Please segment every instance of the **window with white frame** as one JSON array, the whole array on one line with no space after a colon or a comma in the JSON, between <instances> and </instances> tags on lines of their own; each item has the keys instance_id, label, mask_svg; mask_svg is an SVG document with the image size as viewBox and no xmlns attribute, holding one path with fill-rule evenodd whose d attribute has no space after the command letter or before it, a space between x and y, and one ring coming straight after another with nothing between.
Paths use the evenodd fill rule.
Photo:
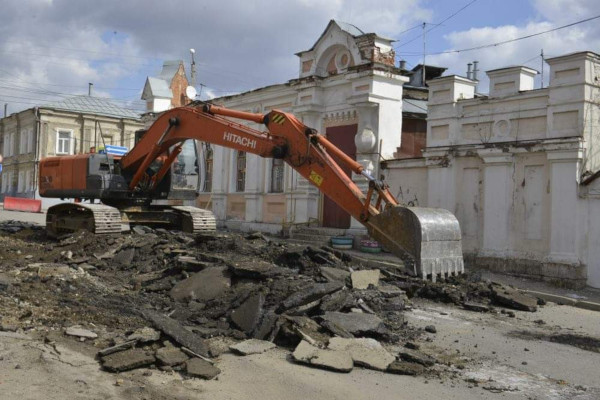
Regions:
<instances>
[{"instance_id":1,"label":"window with white frame","mask_svg":"<svg viewBox=\"0 0 600 400\"><path fill-rule=\"evenodd\" d=\"M246 153L242 151L238 151L236 159L236 192L243 192L245 189L246 167Z\"/></svg>"},{"instance_id":2,"label":"window with white frame","mask_svg":"<svg viewBox=\"0 0 600 400\"><path fill-rule=\"evenodd\" d=\"M28 138L27 153L32 153L34 149L34 133L33 129L29 129L28 132Z\"/></svg>"},{"instance_id":3,"label":"window with white frame","mask_svg":"<svg viewBox=\"0 0 600 400\"><path fill-rule=\"evenodd\" d=\"M14 188L14 172L12 171L8 174L7 191L9 193L13 192Z\"/></svg>"},{"instance_id":4,"label":"window with white frame","mask_svg":"<svg viewBox=\"0 0 600 400\"><path fill-rule=\"evenodd\" d=\"M19 171L18 178L17 188L17 192L20 193L24 192L26 176L25 171Z\"/></svg>"},{"instance_id":5,"label":"window with white frame","mask_svg":"<svg viewBox=\"0 0 600 400\"><path fill-rule=\"evenodd\" d=\"M29 192L33 191L33 172L34 171L30 170L26 172L25 188L25 192Z\"/></svg>"},{"instance_id":6,"label":"window with white frame","mask_svg":"<svg viewBox=\"0 0 600 400\"><path fill-rule=\"evenodd\" d=\"M56 138L56 154L72 154L73 141L72 134L72 130L57 129Z\"/></svg>"},{"instance_id":7,"label":"window with white frame","mask_svg":"<svg viewBox=\"0 0 600 400\"><path fill-rule=\"evenodd\" d=\"M13 155L12 153L14 133L6 133L5 136L4 150L4 154L7 158Z\"/></svg>"},{"instance_id":8,"label":"window with white frame","mask_svg":"<svg viewBox=\"0 0 600 400\"><path fill-rule=\"evenodd\" d=\"M27 152L28 140L28 132L25 130L21 130L19 136L20 141L19 146L19 154L24 154Z\"/></svg>"}]
</instances>

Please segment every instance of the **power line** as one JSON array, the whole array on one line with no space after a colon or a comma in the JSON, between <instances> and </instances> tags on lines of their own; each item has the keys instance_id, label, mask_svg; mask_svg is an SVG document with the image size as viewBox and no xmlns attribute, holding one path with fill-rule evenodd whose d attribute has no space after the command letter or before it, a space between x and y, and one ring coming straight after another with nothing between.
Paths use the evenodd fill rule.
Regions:
<instances>
[{"instance_id":1,"label":"power line","mask_svg":"<svg viewBox=\"0 0 600 400\"><path fill-rule=\"evenodd\" d=\"M423 32L423 34L413 38L408 41L403 43L396 46L394 47L397 48L406 45L413 42L434 29L441 25L455 16L470 6L474 3L478 1L479 0L471 0L471 1L455 12L440 22L436 24L429 24L434 26L431 27L431 28Z\"/></svg>"},{"instance_id":2,"label":"power line","mask_svg":"<svg viewBox=\"0 0 600 400\"><path fill-rule=\"evenodd\" d=\"M596 16L592 17L565 25L537 33L531 34L516 38L498 42L474 47L456 50L452 50L444 51L440 52L428 53L428 55L435 55L455 53L465 52L469 51L476 50L498 46L522 40L542 35L548 33L556 31L600 18L600 14Z\"/></svg>"}]
</instances>

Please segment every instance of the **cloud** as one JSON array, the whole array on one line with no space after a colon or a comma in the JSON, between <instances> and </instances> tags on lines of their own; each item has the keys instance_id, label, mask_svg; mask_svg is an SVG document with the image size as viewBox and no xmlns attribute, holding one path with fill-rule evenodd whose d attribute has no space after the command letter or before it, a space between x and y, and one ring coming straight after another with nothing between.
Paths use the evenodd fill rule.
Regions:
<instances>
[{"instance_id":1,"label":"cloud","mask_svg":"<svg viewBox=\"0 0 600 400\"><path fill-rule=\"evenodd\" d=\"M157 74L164 59L183 59L189 62L189 48L195 48L199 82L209 87L212 95L220 95L287 81L296 76L298 69L296 53L311 47L331 18L354 24L365 31L393 37L395 33L431 17L431 11L424 7L421 0L375 0L371 1L343 0L324 1L314 0L279 1L275 0L223 0L216 2L177 0L105 0L101 2L62 0L4 0L0 20L0 101L10 101L11 111L45 101L69 93L86 93L88 81L100 89L121 86L142 88L146 76ZM25 96L20 90L24 85L39 91ZM121 95L111 90L114 98Z\"/></svg>"},{"instance_id":2,"label":"cloud","mask_svg":"<svg viewBox=\"0 0 600 400\"><path fill-rule=\"evenodd\" d=\"M466 76L467 63L477 60L481 69L479 91L487 92L488 81L484 71L512 65L526 65L539 71L542 69L540 53L543 48L545 59L573 52L586 50L597 51L600 47L600 28L597 20L531 38L502 45L478 50L428 56L428 63L449 67L448 73ZM538 33L600 14L600 3L589 0L537 0L533 3L542 20L528 22L522 26L508 25L493 27L484 27L452 32L444 37L449 43L448 50L465 49L508 40ZM548 66L543 65L547 72ZM538 88L540 76L537 81ZM568 13L563 12L568 9Z\"/></svg>"}]
</instances>

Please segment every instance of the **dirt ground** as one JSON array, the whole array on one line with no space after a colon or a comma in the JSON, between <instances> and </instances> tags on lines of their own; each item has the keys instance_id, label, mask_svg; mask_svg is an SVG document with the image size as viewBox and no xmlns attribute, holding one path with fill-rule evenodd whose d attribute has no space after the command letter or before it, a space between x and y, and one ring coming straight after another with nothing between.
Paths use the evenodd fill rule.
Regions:
<instances>
[{"instance_id":1,"label":"dirt ground","mask_svg":"<svg viewBox=\"0 0 600 400\"><path fill-rule=\"evenodd\" d=\"M342 255L273 242L260 236L250 237L232 233L210 240L174 233L156 231L102 238L82 232L54 242L42 230L26 224L2 231L0 226L0 394L6 399L303 399L307 398L348 399L571 399L586 400L599 399L598 366L600 362L600 313L540 301L535 312L510 309L496 304L488 289L493 284L471 277L434 285L414 282L397 271L382 271L381 285L401 287L403 294L390 295L372 287L364 290L348 289L349 298L338 309L371 312L384 320L386 331L377 339L394 355L410 342L437 361L418 376L397 375L358 367L347 373L318 369L295 362L291 356L295 343L294 329L281 328L272 338L279 346L262 354L239 356L223 349L210 355L222 372L213 380L196 379L181 370L164 368L157 364L118 373L105 371L97 351L122 342L136 329L151 326L141 311L154 310L183 324L212 347L237 342L251 335L232 323L232 311L255 293L264 294L264 309L319 320L322 304L309 309L304 305L281 312L281 305L300 292L328 283L322 277L322 267L357 270L363 267ZM231 286L215 299L174 301L172 288L209 265L222 263L232 271ZM251 259L254 266L263 261L274 265L267 275L238 277L236 267ZM66 329L75 325L96 333L99 337L85 340L65 334ZM465 301L486 305L487 313L465 310ZM165 340L164 335L160 340L139 347L154 352ZM309 336L333 335L320 327Z\"/></svg>"}]
</instances>

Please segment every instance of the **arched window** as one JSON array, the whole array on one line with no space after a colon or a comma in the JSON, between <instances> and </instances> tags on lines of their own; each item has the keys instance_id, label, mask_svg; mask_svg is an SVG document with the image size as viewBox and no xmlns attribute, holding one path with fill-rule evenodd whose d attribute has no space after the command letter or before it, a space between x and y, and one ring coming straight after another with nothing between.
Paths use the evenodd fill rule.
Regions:
<instances>
[{"instance_id":1,"label":"arched window","mask_svg":"<svg viewBox=\"0 0 600 400\"><path fill-rule=\"evenodd\" d=\"M212 184L213 162L213 151L209 144L207 144L205 152L205 169L204 192L212 192Z\"/></svg>"},{"instance_id":2,"label":"arched window","mask_svg":"<svg viewBox=\"0 0 600 400\"><path fill-rule=\"evenodd\" d=\"M237 170L236 179L236 192L243 192L245 189L246 162L246 153L242 151L238 151L236 161L236 172Z\"/></svg>"},{"instance_id":3,"label":"arched window","mask_svg":"<svg viewBox=\"0 0 600 400\"><path fill-rule=\"evenodd\" d=\"M270 192L275 193L283 193L284 169L284 164L283 159L272 159L271 172L271 183Z\"/></svg>"}]
</instances>

